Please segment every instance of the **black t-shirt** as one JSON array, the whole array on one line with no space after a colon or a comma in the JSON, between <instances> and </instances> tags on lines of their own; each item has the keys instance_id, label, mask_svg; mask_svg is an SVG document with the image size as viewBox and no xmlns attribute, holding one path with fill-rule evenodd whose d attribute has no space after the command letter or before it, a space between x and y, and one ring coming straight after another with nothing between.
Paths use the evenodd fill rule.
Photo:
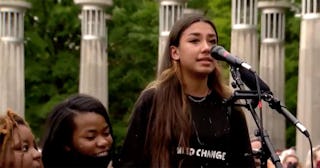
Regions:
<instances>
[{"instance_id":1,"label":"black t-shirt","mask_svg":"<svg viewBox=\"0 0 320 168\"><path fill-rule=\"evenodd\" d=\"M177 165L179 161L183 161L181 167L254 167L253 160L251 156L251 147L249 139L248 130L244 115L239 111L237 111L222 104L222 100L215 92L211 92L204 101L196 102L189 100L189 104L191 109L192 123L192 133L189 144L189 147L183 147L177 146L171 157L174 167ZM135 108L123 147L120 159L120 167L150 167L150 154L144 153L144 147L149 113L151 108L154 94L154 88L143 93L137 103Z\"/></svg>"}]
</instances>

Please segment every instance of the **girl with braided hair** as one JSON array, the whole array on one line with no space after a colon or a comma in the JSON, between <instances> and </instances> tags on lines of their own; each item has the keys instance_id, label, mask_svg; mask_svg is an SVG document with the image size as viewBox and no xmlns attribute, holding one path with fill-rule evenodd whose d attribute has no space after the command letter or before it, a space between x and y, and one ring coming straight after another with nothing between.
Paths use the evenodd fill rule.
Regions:
<instances>
[{"instance_id":1,"label":"girl with braided hair","mask_svg":"<svg viewBox=\"0 0 320 168\"><path fill-rule=\"evenodd\" d=\"M41 158L41 154L38 150L35 140L34 136L27 122L21 117L9 109L5 115L0 115L0 168L41 168L43 167Z\"/></svg>"}]
</instances>

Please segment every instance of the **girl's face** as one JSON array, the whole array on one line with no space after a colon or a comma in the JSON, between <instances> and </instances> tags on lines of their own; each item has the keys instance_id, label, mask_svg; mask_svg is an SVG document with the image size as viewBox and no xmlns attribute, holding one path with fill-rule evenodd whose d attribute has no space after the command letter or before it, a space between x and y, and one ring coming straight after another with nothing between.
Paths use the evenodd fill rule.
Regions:
<instances>
[{"instance_id":1,"label":"girl's face","mask_svg":"<svg viewBox=\"0 0 320 168\"><path fill-rule=\"evenodd\" d=\"M74 119L75 129L73 135L73 147L80 153L84 155L90 155L88 156L98 157L107 156L113 142L113 139L110 133L109 125L108 125L103 116L93 112L86 112L88 113L83 113L76 115Z\"/></svg>"},{"instance_id":2,"label":"girl's face","mask_svg":"<svg viewBox=\"0 0 320 168\"><path fill-rule=\"evenodd\" d=\"M179 42L179 47L171 46L171 56L173 60L179 61L182 69L182 71L193 74L200 75L206 75L210 73L214 70L216 62L211 56L210 51L213 46L217 44L217 36L212 26L205 22L195 22L188 27L181 35Z\"/></svg>"},{"instance_id":3,"label":"girl's face","mask_svg":"<svg viewBox=\"0 0 320 168\"><path fill-rule=\"evenodd\" d=\"M283 168L296 167L298 166L298 159L296 157L292 156L287 156L283 164Z\"/></svg>"},{"instance_id":4,"label":"girl's face","mask_svg":"<svg viewBox=\"0 0 320 168\"><path fill-rule=\"evenodd\" d=\"M320 150L317 150L315 153L315 161L314 165L318 166L316 167L319 168L320 168Z\"/></svg>"},{"instance_id":5,"label":"girl's face","mask_svg":"<svg viewBox=\"0 0 320 168\"><path fill-rule=\"evenodd\" d=\"M14 165L13 167L20 168L41 168L43 167L41 158L42 156L40 152L37 149L35 142L34 137L31 131L27 126L23 125L18 125L18 127L14 129L13 134L13 153L12 157Z\"/></svg>"}]
</instances>

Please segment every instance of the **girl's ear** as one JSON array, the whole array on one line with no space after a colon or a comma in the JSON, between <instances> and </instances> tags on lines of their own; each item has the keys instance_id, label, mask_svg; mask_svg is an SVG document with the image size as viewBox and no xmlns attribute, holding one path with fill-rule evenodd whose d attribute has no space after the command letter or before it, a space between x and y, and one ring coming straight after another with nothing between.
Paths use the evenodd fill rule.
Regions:
<instances>
[{"instance_id":1,"label":"girl's ear","mask_svg":"<svg viewBox=\"0 0 320 168\"><path fill-rule=\"evenodd\" d=\"M179 50L176 46L170 46L170 53L171 57L173 60L178 61L180 59L180 55Z\"/></svg>"}]
</instances>

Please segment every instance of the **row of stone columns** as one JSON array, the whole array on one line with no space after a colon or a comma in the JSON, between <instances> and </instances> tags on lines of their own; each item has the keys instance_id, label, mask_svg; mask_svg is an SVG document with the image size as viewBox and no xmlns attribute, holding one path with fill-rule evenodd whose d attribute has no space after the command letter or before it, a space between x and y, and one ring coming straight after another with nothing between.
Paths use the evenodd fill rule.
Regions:
<instances>
[{"instance_id":1,"label":"row of stone columns","mask_svg":"<svg viewBox=\"0 0 320 168\"><path fill-rule=\"evenodd\" d=\"M236 53L243 58L255 68L259 70L259 75L269 86L275 97L279 99L284 106L285 103L284 91L285 89L285 68L284 64L285 54L284 50L285 28L285 10L292 5L287 1L282 0L274 1L238 0L232 0L232 29L231 52ZM318 129L320 126L319 120L320 116L319 110L320 90L318 87L320 83L319 67L320 59L318 54L320 51L320 34L317 30L320 26L320 3L316 0L302 0L301 27L300 40L299 67L298 100L298 106L297 117L306 127L311 134L311 141L316 145L320 144L320 133ZM264 121L264 127L269 133L271 139L276 149L285 149L285 118L275 111L268 107L268 103L264 103L262 117ZM307 138L297 130L297 138L296 146L298 156L304 161L306 155L310 147ZM261 35L260 58L256 54L258 46L256 41L257 37L256 32L256 24L255 19L257 14L254 9L257 2L261 12ZM256 128L252 118L248 119L251 134Z\"/></svg>"},{"instance_id":2,"label":"row of stone columns","mask_svg":"<svg viewBox=\"0 0 320 168\"><path fill-rule=\"evenodd\" d=\"M260 58L255 54L257 49L256 38L256 34L254 22L256 15L250 8L258 2L251 0L233 0L232 11L232 29L231 52L237 53L254 67L259 70L260 77L268 84L275 97L279 99L284 106L285 102L284 92L285 88L285 68L284 64L285 54L284 50L285 28L285 9L289 8L291 4L287 1L280 0L276 1L259 1L258 6L261 10L261 35ZM320 83L319 66L320 58L318 54L320 51L320 34L317 30L320 26L320 3L316 0L302 0L301 26L300 37L299 70L298 97L298 105L297 118L304 124L311 134L311 141L316 145L320 145L320 133L318 129L320 126L319 120L320 116L319 110L320 90L318 87ZM262 110L263 111L264 127L269 133L271 139L276 149L285 149L285 118L273 110L265 103ZM298 157L304 161L306 155L310 147L307 138L297 130L297 140L296 145ZM255 128L252 118L247 121L249 121L250 132L252 133ZM257 64L256 58L259 58L259 64Z\"/></svg>"},{"instance_id":3,"label":"row of stone columns","mask_svg":"<svg viewBox=\"0 0 320 168\"><path fill-rule=\"evenodd\" d=\"M31 7L30 3L22 0L0 0L0 81L0 95L1 99L0 104L0 113L4 113L7 108L11 108L22 116L24 117L25 104L24 65L24 15L26 10ZM104 12L104 8L113 4L112 0L74 0L75 4L77 4L81 7L82 11L80 15L82 36L81 41L81 51L79 93L83 93L91 95L97 98L108 108L108 79L107 75L108 70L107 65L107 34L106 21L110 16Z\"/></svg>"}]
</instances>

